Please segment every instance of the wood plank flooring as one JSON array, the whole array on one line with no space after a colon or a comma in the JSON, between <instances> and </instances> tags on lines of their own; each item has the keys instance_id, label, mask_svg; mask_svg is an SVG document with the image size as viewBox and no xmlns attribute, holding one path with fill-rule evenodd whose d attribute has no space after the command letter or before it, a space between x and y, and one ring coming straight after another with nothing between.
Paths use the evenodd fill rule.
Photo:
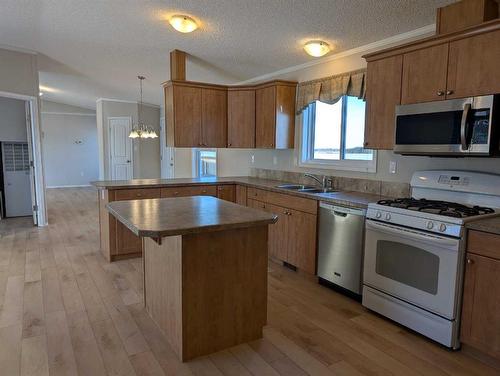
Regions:
<instances>
[{"instance_id":1,"label":"wood plank flooring","mask_svg":"<svg viewBox=\"0 0 500 376\"><path fill-rule=\"evenodd\" d=\"M285 375L289 376L320 375L500 375L498 371L461 352L453 352L364 309L360 304L317 284L314 280L304 277L273 263L269 264L269 295L268 322L262 340L242 345L186 363L181 363L142 306L142 259L123 260L109 265L99 252L97 193L92 188L54 189L47 191L50 226L43 228L32 227L29 218L0 220L0 375L26 375Z\"/></svg>"}]
</instances>

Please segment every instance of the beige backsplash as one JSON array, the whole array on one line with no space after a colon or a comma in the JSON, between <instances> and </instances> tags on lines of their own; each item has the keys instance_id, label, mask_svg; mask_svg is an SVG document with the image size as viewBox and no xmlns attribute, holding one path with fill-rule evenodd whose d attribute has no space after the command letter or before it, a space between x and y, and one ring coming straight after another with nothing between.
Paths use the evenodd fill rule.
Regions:
<instances>
[{"instance_id":1,"label":"beige backsplash","mask_svg":"<svg viewBox=\"0 0 500 376\"><path fill-rule=\"evenodd\" d=\"M343 191L351 191L376 194L389 197L409 197L410 193L409 184L405 183L382 181L334 176L327 176L333 180L333 188ZM251 168L251 176L268 179L304 184L316 184L312 178L305 177L303 173L287 171L256 168ZM323 175L311 174L321 179Z\"/></svg>"}]
</instances>

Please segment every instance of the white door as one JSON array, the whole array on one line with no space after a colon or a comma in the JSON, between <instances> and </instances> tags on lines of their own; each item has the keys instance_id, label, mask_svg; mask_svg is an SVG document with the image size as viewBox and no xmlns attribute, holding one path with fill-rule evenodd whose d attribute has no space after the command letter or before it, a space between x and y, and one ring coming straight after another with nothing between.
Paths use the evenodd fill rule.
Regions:
<instances>
[{"instance_id":1,"label":"white door","mask_svg":"<svg viewBox=\"0 0 500 376\"><path fill-rule=\"evenodd\" d=\"M28 143L16 142L2 142L2 155L4 179L6 217L31 216L33 213L31 191L30 168Z\"/></svg>"},{"instance_id":2,"label":"white door","mask_svg":"<svg viewBox=\"0 0 500 376\"><path fill-rule=\"evenodd\" d=\"M174 147L166 147L166 136L165 119L163 116L160 120L160 147L161 169L161 178L174 178Z\"/></svg>"},{"instance_id":3,"label":"white door","mask_svg":"<svg viewBox=\"0 0 500 376\"><path fill-rule=\"evenodd\" d=\"M131 130L132 130L131 117L116 117L114 118L109 118L110 142L110 160L111 180L128 180L133 179L133 144L132 139L128 137Z\"/></svg>"}]
</instances>

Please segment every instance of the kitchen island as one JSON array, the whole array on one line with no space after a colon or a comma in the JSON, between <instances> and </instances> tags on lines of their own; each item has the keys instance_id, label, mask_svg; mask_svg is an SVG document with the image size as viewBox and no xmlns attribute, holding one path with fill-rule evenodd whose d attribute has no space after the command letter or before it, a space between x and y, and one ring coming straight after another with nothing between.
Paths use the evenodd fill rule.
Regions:
<instances>
[{"instance_id":1,"label":"kitchen island","mask_svg":"<svg viewBox=\"0 0 500 376\"><path fill-rule=\"evenodd\" d=\"M119 201L109 203L106 210L143 241L144 297L145 305L149 314L162 331L181 360L185 361L262 337L262 328L266 324L267 298L268 225L277 221L276 215L207 196Z\"/></svg>"}]
</instances>

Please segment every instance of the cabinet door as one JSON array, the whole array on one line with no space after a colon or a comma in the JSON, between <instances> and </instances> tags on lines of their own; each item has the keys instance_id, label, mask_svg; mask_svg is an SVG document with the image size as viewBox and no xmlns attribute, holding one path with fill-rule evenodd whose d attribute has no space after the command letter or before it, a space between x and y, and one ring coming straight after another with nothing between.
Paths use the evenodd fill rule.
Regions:
<instances>
[{"instance_id":1,"label":"cabinet door","mask_svg":"<svg viewBox=\"0 0 500 376\"><path fill-rule=\"evenodd\" d=\"M287 209L288 213L288 262L302 270L312 274L316 274L316 228L317 216L311 214L298 211L291 209Z\"/></svg>"},{"instance_id":2,"label":"cabinet door","mask_svg":"<svg viewBox=\"0 0 500 376\"><path fill-rule=\"evenodd\" d=\"M448 63L448 44L443 44L410 52L403 55L403 70L401 103L404 104L443 100L445 99L447 71Z\"/></svg>"},{"instance_id":3,"label":"cabinet door","mask_svg":"<svg viewBox=\"0 0 500 376\"><path fill-rule=\"evenodd\" d=\"M255 148L255 90L230 90L228 93L228 147L233 148Z\"/></svg>"},{"instance_id":4,"label":"cabinet door","mask_svg":"<svg viewBox=\"0 0 500 376\"><path fill-rule=\"evenodd\" d=\"M365 148L374 149L392 149L394 145L395 119L395 106L400 104L401 94L401 80L403 60L402 55L391 57L367 63L366 103Z\"/></svg>"},{"instance_id":5,"label":"cabinet door","mask_svg":"<svg viewBox=\"0 0 500 376\"><path fill-rule=\"evenodd\" d=\"M275 148L276 118L276 85L262 88L256 90L256 148Z\"/></svg>"},{"instance_id":6,"label":"cabinet door","mask_svg":"<svg viewBox=\"0 0 500 376\"><path fill-rule=\"evenodd\" d=\"M228 201L233 202L235 202L236 196L235 190L235 186L233 185L219 185L221 186L217 186L217 198Z\"/></svg>"},{"instance_id":7,"label":"cabinet door","mask_svg":"<svg viewBox=\"0 0 500 376\"><path fill-rule=\"evenodd\" d=\"M498 65L500 61L500 31L496 31L472 37L450 42L447 89L449 93L446 98L458 98L472 96L492 94L500 92L500 75L498 71Z\"/></svg>"},{"instance_id":8,"label":"cabinet door","mask_svg":"<svg viewBox=\"0 0 500 376\"><path fill-rule=\"evenodd\" d=\"M269 245L269 256L282 261L287 261L288 245L288 217L286 214L287 210L284 208L270 204L261 202L256 200L248 199L246 204L250 207L266 211L274 214L278 216L278 219L276 223L269 225L268 239Z\"/></svg>"},{"instance_id":9,"label":"cabinet door","mask_svg":"<svg viewBox=\"0 0 500 376\"><path fill-rule=\"evenodd\" d=\"M247 186L237 185L235 191L235 202L240 205L245 206L247 206Z\"/></svg>"},{"instance_id":10,"label":"cabinet door","mask_svg":"<svg viewBox=\"0 0 500 376\"><path fill-rule=\"evenodd\" d=\"M296 90L295 86L288 86L278 85L276 89L276 121L275 148L280 149L285 149L294 148L295 118L295 102Z\"/></svg>"},{"instance_id":11,"label":"cabinet door","mask_svg":"<svg viewBox=\"0 0 500 376\"><path fill-rule=\"evenodd\" d=\"M174 111L174 129L175 147L197 147L201 146L201 117L202 89L198 88L183 86L179 86L175 85L173 89Z\"/></svg>"},{"instance_id":12,"label":"cabinet door","mask_svg":"<svg viewBox=\"0 0 500 376\"><path fill-rule=\"evenodd\" d=\"M224 90L202 88L202 146L207 147L225 148L227 143L227 92Z\"/></svg>"},{"instance_id":13,"label":"cabinet door","mask_svg":"<svg viewBox=\"0 0 500 376\"><path fill-rule=\"evenodd\" d=\"M116 220L116 249L112 256L142 253L142 238L137 236L124 225L120 221Z\"/></svg>"},{"instance_id":14,"label":"cabinet door","mask_svg":"<svg viewBox=\"0 0 500 376\"><path fill-rule=\"evenodd\" d=\"M461 341L487 353L496 357L500 357L500 293L497 287L500 286L500 261L486 257L468 253L465 276L462 312L461 331Z\"/></svg>"}]
</instances>

